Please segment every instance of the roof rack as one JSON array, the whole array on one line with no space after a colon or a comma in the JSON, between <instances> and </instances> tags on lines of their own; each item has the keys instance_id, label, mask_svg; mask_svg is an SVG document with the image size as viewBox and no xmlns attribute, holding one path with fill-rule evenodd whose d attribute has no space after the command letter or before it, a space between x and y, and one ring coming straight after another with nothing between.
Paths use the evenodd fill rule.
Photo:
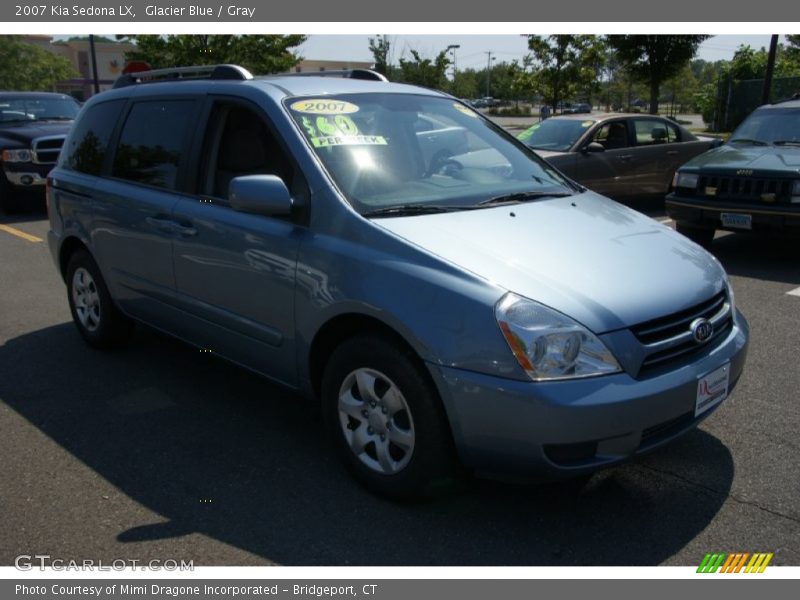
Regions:
<instances>
[{"instance_id":1,"label":"roof rack","mask_svg":"<svg viewBox=\"0 0 800 600\"><path fill-rule=\"evenodd\" d=\"M274 74L274 76L313 77L338 77L367 80L387 82L388 80L384 75L376 71L368 69L355 68L351 69L333 70L286 73Z\"/></svg>"},{"instance_id":2,"label":"roof rack","mask_svg":"<svg viewBox=\"0 0 800 600\"><path fill-rule=\"evenodd\" d=\"M122 75L118 77L113 86L115 89L137 84L181 80L196 80L200 79L221 80L250 80L254 78L248 70L238 65L226 64L211 65L169 68L136 72Z\"/></svg>"}]
</instances>

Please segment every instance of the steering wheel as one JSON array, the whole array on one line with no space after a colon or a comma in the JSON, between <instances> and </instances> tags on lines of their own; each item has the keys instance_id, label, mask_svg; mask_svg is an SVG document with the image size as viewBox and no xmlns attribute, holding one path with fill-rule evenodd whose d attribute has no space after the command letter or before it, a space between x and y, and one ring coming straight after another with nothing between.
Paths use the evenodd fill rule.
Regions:
<instances>
[{"instance_id":1,"label":"steering wheel","mask_svg":"<svg viewBox=\"0 0 800 600\"><path fill-rule=\"evenodd\" d=\"M459 171L463 169L463 165L459 162L451 158L452 154L447 151L441 151L436 153L431 160L429 168L424 177L429 177L435 174L440 174L449 176L453 176Z\"/></svg>"}]
</instances>

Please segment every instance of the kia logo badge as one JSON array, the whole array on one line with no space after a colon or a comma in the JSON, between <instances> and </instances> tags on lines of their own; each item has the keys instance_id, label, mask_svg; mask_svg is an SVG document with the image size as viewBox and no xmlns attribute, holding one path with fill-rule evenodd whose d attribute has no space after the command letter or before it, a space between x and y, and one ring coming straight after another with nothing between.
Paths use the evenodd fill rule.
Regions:
<instances>
[{"instance_id":1,"label":"kia logo badge","mask_svg":"<svg viewBox=\"0 0 800 600\"><path fill-rule=\"evenodd\" d=\"M706 318L698 318L693 321L690 326L690 330L694 339L698 343L702 343L707 341L713 335L713 326Z\"/></svg>"}]
</instances>

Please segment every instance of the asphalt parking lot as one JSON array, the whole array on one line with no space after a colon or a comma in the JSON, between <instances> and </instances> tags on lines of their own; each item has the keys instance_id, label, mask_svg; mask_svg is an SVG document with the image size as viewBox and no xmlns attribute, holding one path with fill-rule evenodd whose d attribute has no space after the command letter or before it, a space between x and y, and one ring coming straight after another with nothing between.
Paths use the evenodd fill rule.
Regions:
<instances>
[{"instance_id":1,"label":"asphalt parking lot","mask_svg":"<svg viewBox=\"0 0 800 600\"><path fill-rule=\"evenodd\" d=\"M750 321L752 336L747 368L732 396L701 427L665 449L594 477L583 491L572 493L556 486L523 486L477 481L460 494L426 504L399 505L371 496L350 479L329 452L313 406L262 379L141 327L128 347L112 354L91 350L81 341L70 320L64 287L52 263L45 242L47 216L39 213L12 218L0 217L0 565L12 565L19 554L44 554L68 560L194 560L196 565L626 565L695 565L710 551L775 552L775 565L800 565L800 367L800 243L768 236L721 235L712 249L731 274L737 303Z\"/></svg>"}]
</instances>

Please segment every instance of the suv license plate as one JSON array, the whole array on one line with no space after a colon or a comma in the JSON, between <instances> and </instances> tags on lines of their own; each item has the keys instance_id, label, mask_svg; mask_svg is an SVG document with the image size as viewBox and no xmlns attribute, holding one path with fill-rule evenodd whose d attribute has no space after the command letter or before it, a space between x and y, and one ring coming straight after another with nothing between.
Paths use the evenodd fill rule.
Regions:
<instances>
[{"instance_id":1,"label":"suv license plate","mask_svg":"<svg viewBox=\"0 0 800 600\"><path fill-rule=\"evenodd\" d=\"M721 213L721 222L723 226L733 228L751 230L752 228L752 215L748 214L734 213Z\"/></svg>"},{"instance_id":2,"label":"suv license plate","mask_svg":"<svg viewBox=\"0 0 800 600\"><path fill-rule=\"evenodd\" d=\"M695 417L707 411L723 401L728 394L730 367L729 363L726 364L698 379L697 392L695 410Z\"/></svg>"}]
</instances>

